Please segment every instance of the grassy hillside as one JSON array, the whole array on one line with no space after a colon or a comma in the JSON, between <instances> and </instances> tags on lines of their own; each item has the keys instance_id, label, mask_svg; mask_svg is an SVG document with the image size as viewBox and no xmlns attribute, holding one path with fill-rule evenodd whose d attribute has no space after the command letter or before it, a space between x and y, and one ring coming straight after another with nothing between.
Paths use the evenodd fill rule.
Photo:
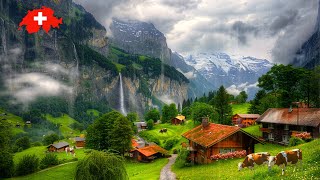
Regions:
<instances>
[{"instance_id":1,"label":"grassy hillside","mask_svg":"<svg viewBox=\"0 0 320 180\"><path fill-rule=\"evenodd\" d=\"M0 120L2 121L6 121L11 124L12 124L13 135L20 134L18 133L22 133L24 132L23 127L25 124L21 117L19 117L10 113L7 112L1 109L0 110ZM16 127L17 124L20 124L20 127ZM8 115L4 115L5 112Z\"/></svg>"},{"instance_id":2,"label":"grassy hillside","mask_svg":"<svg viewBox=\"0 0 320 180\"><path fill-rule=\"evenodd\" d=\"M275 165L270 173L267 166L255 166L254 172L246 168L238 173L237 164L243 160L243 159L222 160L206 165L197 165L192 167L182 168L173 168L173 171L177 174L178 178L182 180L187 179L204 179L246 179L288 179L316 179L320 177L320 165L319 167L320 159L320 140L318 139L308 143L304 144L294 147L285 147L277 145L270 144L262 145L260 144L256 145L256 152L269 152L274 155L283 150L287 150L291 149L298 148L302 149L303 153L303 165L298 168L295 173L293 172L294 166L290 165L287 168L285 176L281 176L281 169Z\"/></svg>"},{"instance_id":3,"label":"grassy hillside","mask_svg":"<svg viewBox=\"0 0 320 180\"><path fill-rule=\"evenodd\" d=\"M70 125L74 123L76 123L78 122L69 116L65 114L63 116L56 118L55 118L50 115L46 115L46 119L55 124L59 124L61 125L59 129L63 136L66 137L70 137L68 136L74 137L80 135L80 132L71 128Z\"/></svg>"},{"instance_id":4,"label":"grassy hillside","mask_svg":"<svg viewBox=\"0 0 320 180\"><path fill-rule=\"evenodd\" d=\"M258 129L262 126L260 125L253 125L255 126L251 126L241 129L253 135L258 137L262 137L262 132Z\"/></svg>"},{"instance_id":5,"label":"grassy hillside","mask_svg":"<svg viewBox=\"0 0 320 180\"><path fill-rule=\"evenodd\" d=\"M244 114L248 113L249 107L250 107L250 103L245 103L241 104L233 104L231 105L233 113L234 114Z\"/></svg>"}]
</instances>

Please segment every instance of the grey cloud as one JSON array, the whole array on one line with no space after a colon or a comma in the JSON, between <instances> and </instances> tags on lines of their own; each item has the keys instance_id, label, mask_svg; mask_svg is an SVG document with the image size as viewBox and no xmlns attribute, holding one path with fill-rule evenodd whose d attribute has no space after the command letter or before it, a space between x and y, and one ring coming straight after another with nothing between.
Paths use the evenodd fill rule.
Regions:
<instances>
[{"instance_id":1,"label":"grey cloud","mask_svg":"<svg viewBox=\"0 0 320 180\"><path fill-rule=\"evenodd\" d=\"M161 3L166 5L169 6L173 7L179 10L180 11L188 10L192 9L196 9L201 2L203 0L162 0Z\"/></svg>"},{"instance_id":2,"label":"grey cloud","mask_svg":"<svg viewBox=\"0 0 320 180\"><path fill-rule=\"evenodd\" d=\"M270 30L272 34L278 33L281 30L291 24L298 18L298 14L299 15L297 10L289 10L287 13L279 15L279 16L275 18L270 26Z\"/></svg>"},{"instance_id":3,"label":"grey cloud","mask_svg":"<svg viewBox=\"0 0 320 180\"><path fill-rule=\"evenodd\" d=\"M231 28L233 32L234 36L235 36L239 39L237 40L244 45L248 44L247 43L247 36L251 34L257 35L256 34L258 33L258 29L255 27L251 25L245 23L241 21L236 21L232 26Z\"/></svg>"}]
</instances>

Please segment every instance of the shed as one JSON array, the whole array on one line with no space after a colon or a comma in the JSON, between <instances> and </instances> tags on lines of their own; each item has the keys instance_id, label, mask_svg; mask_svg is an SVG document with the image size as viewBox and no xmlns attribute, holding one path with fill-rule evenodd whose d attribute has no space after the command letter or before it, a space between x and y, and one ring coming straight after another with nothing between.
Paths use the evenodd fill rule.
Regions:
<instances>
[{"instance_id":1,"label":"shed","mask_svg":"<svg viewBox=\"0 0 320 180\"><path fill-rule=\"evenodd\" d=\"M80 146L80 148L85 146L85 138L83 137L75 137L75 139L76 147L79 148Z\"/></svg>"},{"instance_id":2,"label":"shed","mask_svg":"<svg viewBox=\"0 0 320 180\"><path fill-rule=\"evenodd\" d=\"M152 145L136 149L135 149L130 152L132 157L138 160L139 161L148 162L152 161L152 160L157 158L164 157L168 154L168 151L155 144L153 145Z\"/></svg>"},{"instance_id":3,"label":"shed","mask_svg":"<svg viewBox=\"0 0 320 180\"><path fill-rule=\"evenodd\" d=\"M232 116L232 122L234 125L238 125L240 127L247 127L255 124L256 120L261 116L258 114L236 114Z\"/></svg>"},{"instance_id":4,"label":"shed","mask_svg":"<svg viewBox=\"0 0 320 180\"><path fill-rule=\"evenodd\" d=\"M51 144L48 146L47 147L49 152L61 152L65 151L65 148L70 146L69 145L68 143L63 141L64 142L54 143L56 144Z\"/></svg>"},{"instance_id":5,"label":"shed","mask_svg":"<svg viewBox=\"0 0 320 180\"><path fill-rule=\"evenodd\" d=\"M186 116L180 115L177 116L171 119L171 124L176 125L183 124L184 123L186 118L184 117Z\"/></svg>"}]
</instances>

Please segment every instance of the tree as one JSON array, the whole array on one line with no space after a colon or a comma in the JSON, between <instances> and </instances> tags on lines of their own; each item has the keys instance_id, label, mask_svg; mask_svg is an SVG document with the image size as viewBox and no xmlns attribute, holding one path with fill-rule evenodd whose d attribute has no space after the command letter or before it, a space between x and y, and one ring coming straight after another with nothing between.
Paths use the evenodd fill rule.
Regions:
<instances>
[{"instance_id":1,"label":"tree","mask_svg":"<svg viewBox=\"0 0 320 180\"><path fill-rule=\"evenodd\" d=\"M43 143L46 145L52 144L57 141L59 140L59 136L57 134L53 133L54 134L46 135L44 138Z\"/></svg>"},{"instance_id":2,"label":"tree","mask_svg":"<svg viewBox=\"0 0 320 180\"><path fill-rule=\"evenodd\" d=\"M178 115L178 110L177 112L176 106L173 102L172 104L168 105L170 106L166 105L164 106L162 110L162 123L166 123L170 122L170 120Z\"/></svg>"},{"instance_id":3,"label":"tree","mask_svg":"<svg viewBox=\"0 0 320 180\"><path fill-rule=\"evenodd\" d=\"M123 158L114 154L106 152L93 151L88 155L83 159L84 160L79 161L76 167L75 178L75 180L95 180L93 179L102 180L127 180L128 176L125 168L125 164Z\"/></svg>"},{"instance_id":4,"label":"tree","mask_svg":"<svg viewBox=\"0 0 320 180\"><path fill-rule=\"evenodd\" d=\"M135 123L133 122L138 122L139 121L138 114L134 112L131 112L127 114L127 118L130 122Z\"/></svg>"},{"instance_id":5,"label":"tree","mask_svg":"<svg viewBox=\"0 0 320 180\"><path fill-rule=\"evenodd\" d=\"M22 150L23 150L27 149L31 147L31 145L29 137L25 136L23 137L22 137L16 140L15 144L18 148L22 148Z\"/></svg>"},{"instance_id":6,"label":"tree","mask_svg":"<svg viewBox=\"0 0 320 180\"><path fill-rule=\"evenodd\" d=\"M191 107L186 107L182 110L182 114L188 119L191 118L192 114L192 110Z\"/></svg>"},{"instance_id":7,"label":"tree","mask_svg":"<svg viewBox=\"0 0 320 180\"><path fill-rule=\"evenodd\" d=\"M149 130L153 129L153 127L154 123L152 119L151 119L147 121L147 126Z\"/></svg>"},{"instance_id":8,"label":"tree","mask_svg":"<svg viewBox=\"0 0 320 180\"><path fill-rule=\"evenodd\" d=\"M24 155L17 165L16 170L17 175L23 175L30 174L36 172L39 168L39 158L35 155Z\"/></svg>"},{"instance_id":9,"label":"tree","mask_svg":"<svg viewBox=\"0 0 320 180\"><path fill-rule=\"evenodd\" d=\"M120 113L116 111L112 111L112 112L105 114L94 121L94 123L88 127L87 131L86 142L86 147L93 149L100 150L106 150L113 149L118 151L118 152L123 154L126 149L127 151L128 144L131 145L132 134L133 134L129 120Z\"/></svg>"},{"instance_id":10,"label":"tree","mask_svg":"<svg viewBox=\"0 0 320 180\"><path fill-rule=\"evenodd\" d=\"M232 108L228 103L229 95L224 87L225 86L221 86L217 92L216 97L215 95L214 102L215 108L218 113L219 120L217 121L221 124L227 124L227 125L231 124Z\"/></svg>"},{"instance_id":11,"label":"tree","mask_svg":"<svg viewBox=\"0 0 320 180\"><path fill-rule=\"evenodd\" d=\"M111 136L111 145L110 149L118 151L120 154L125 155L123 154L131 149L131 141L133 134L132 127L131 129L131 124L127 118L122 116L123 117L119 116L121 117L117 118L113 125L113 128Z\"/></svg>"},{"instance_id":12,"label":"tree","mask_svg":"<svg viewBox=\"0 0 320 180\"><path fill-rule=\"evenodd\" d=\"M8 178L13 176L14 172L14 168L13 155L11 151L11 143L10 143L12 135L12 125L4 121L0 121L0 179L3 178Z\"/></svg>"},{"instance_id":13,"label":"tree","mask_svg":"<svg viewBox=\"0 0 320 180\"><path fill-rule=\"evenodd\" d=\"M266 96L266 91L264 90L259 90L256 94L254 99L251 102L251 104L249 108L249 113L254 114L258 114L260 113L258 108L261 102L260 102L262 98Z\"/></svg>"},{"instance_id":14,"label":"tree","mask_svg":"<svg viewBox=\"0 0 320 180\"><path fill-rule=\"evenodd\" d=\"M202 118L205 117L210 117L211 121L214 121L215 119L216 112L215 112L213 107L210 105L209 104L196 102L192 106L192 117L195 122L202 122Z\"/></svg>"},{"instance_id":15,"label":"tree","mask_svg":"<svg viewBox=\"0 0 320 180\"><path fill-rule=\"evenodd\" d=\"M263 114L267 109L271 108L275 108L279 107L277 101L278 101L277 97L271 94L267 94L267 95L263 97L260 101L260 103L257 108L258 108L258 114Z\"/></svg>"},{"instance_id":16,"label":"tree","mask_svg":"<svg viewBox=\"0 0 320 180\"><path fill-rule=\"evenodd\" d=\"M151 119L155 122L158 122L156 121L160 120L160 112L156 109L154 108L152 109L145 114L145 121L147 121Z\"/></svg>"},{"instance_id":17,"label":"tree","mask_svg":"<svg viewBox=\"0 0 320 180\"><path fill-rule=\"evenodd\" d=\"M247 100L248 96L245 91L241 91L239 95L237 96L236 97L236 101L239 103L245 103Z\"/></svg>"}]
</instances>

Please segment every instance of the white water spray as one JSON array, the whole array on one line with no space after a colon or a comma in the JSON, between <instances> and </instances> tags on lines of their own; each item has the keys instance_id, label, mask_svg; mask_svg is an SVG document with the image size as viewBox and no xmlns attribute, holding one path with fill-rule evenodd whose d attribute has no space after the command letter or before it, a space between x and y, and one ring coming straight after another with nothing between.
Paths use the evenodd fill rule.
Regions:
<instances>
[{"instance_id":1,"label":"white water spray","mask_svg":"<svg viewBox=\"0 0 320 180\"><path fill-rule=\"evenodd\" d=\"M120 85L120 110L123 115L127 115L126 108L125 110L124 97L123 84L122 77L121 73L119 73Z\"/></svg>"}]
</instances>

